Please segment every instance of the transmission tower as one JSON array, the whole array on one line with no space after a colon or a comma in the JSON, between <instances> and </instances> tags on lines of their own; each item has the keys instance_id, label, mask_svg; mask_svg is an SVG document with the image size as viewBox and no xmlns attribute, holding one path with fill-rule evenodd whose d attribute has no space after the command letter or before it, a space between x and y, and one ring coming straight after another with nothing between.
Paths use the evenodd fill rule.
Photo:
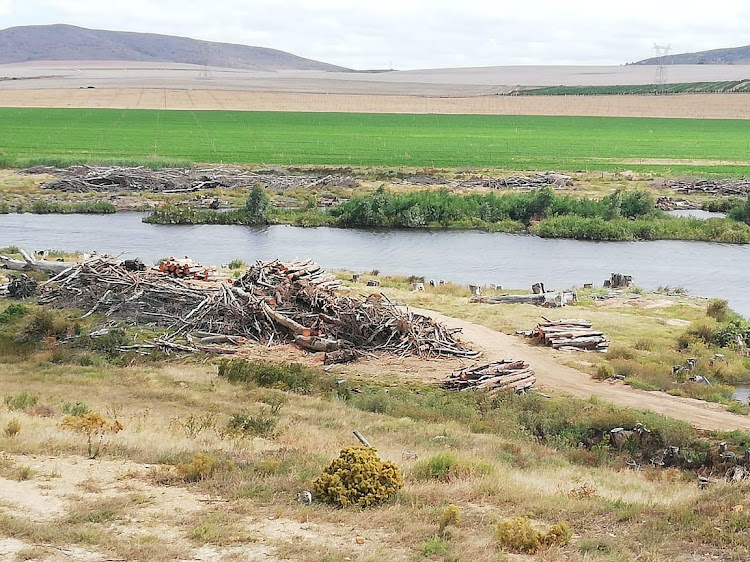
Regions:
<instances>
[{"instance_id":1,"label":"transmission tower","mask_svg":"<svg viewBox=\"0 0 750 562\"><path fill-rule=\"evenodd\" d=\"M654 44L653 49L657 64L655 83L655 89L656 93L662 93L667 80L667 75L666 60L665 60L671 49L671 45L660 45Z\"/></svg>"},{"instance_id":2,"label":"transmission tower","mask_svg":"<svg viewBox=\"0 0 750 562\"><path fill-rule=\"evenodd\" d=\"M200 47L199 55L202 62L203 66L198 76L198 80L212 80L213 78L212 73L208 65L209 63L209 57L210 45L208 42L202 41Z\"/></svg>"}]
</instances>

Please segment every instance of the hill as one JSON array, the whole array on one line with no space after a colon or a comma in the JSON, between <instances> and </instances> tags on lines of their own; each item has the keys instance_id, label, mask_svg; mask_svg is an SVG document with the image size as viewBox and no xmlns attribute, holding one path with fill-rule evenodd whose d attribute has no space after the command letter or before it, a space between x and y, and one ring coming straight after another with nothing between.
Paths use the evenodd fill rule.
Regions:
<instances>
[{"instance_id":1,"label":"hill","mask_svg":"<svg viewBox=\"0 0 750 562\"><path fill-rule=\"evenodd\" d=\"M340 71L349 69L301 57L285 52L269 48L203 41L188 38L156 34L87 29L69 25L58 24L14 27L0 30L0 64L45 60L97 60L167 62L259 70L309 70Z\"/></svg>"},{"instance_id":2,"label":"hill","mask_svg":"<svg viewBox=\"0 0 750 562\"><path fill-rule=\"evenodd\" d=\"M665 56L660 58L656 57L639 61L633 64L646 65L656 65L662 58L665 64L687 64L691 65L700 64L750 64L750 45L740 47L709 50L690 53L685 53Z\"/></svg>"}]
</instances>

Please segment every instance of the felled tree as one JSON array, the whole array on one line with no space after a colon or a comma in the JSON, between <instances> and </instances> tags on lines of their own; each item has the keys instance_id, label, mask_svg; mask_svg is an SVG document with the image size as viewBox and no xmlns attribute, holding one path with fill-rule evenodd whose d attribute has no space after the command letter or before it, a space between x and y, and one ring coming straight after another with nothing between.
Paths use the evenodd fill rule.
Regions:
<instances>
[{"instance_id":1,"label":"felled tree","mask_svg":"<svg viewBox=\"0 0 750 562\"><path fill-rule=\"evenodd\" d=\"M78 415L66 416L59 425L63 428L70 430L85 436L87 441L87 453L90 459L96 458L100 452L104 439L107 434L116 434L124 428L118 420L108 420L99 414L94 412L90 412L82 415Z\"/></svg>"},{"instance_id":2,"label":"felled tree","mask_svg":"<svg viewBox=\"0 0 750 562\"><path fill-rule=\"evenodd\" d=\"M350 447L342 450L340 454L313 483L315 497L327 503L343 507L352 506L369 507L377 505L391 498L403 485L403 479L400 469L393 463L380 459L374 448Z\"/></svg>"}]
</instances>

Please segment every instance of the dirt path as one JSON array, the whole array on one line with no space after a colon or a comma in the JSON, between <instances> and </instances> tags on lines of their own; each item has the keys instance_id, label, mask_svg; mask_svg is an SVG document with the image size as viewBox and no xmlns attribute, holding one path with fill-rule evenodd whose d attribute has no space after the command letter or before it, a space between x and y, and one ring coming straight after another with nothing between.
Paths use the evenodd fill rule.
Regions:
<instances>
[{"instance_id":1,"label":"dirt path","mask_svg":"<svg viewBox=\"0 0 750 562\"><path fill-rule=\"evenodd\" d=\"M716 430L750 429L750 417L733 414L725 410L721 405L687 398L675 397L662 392L642 391L620 383L612 383L595 380L588 374L560 363L554 356L554 351L548 348L531 346L519 338L498 332L489 328L427 310L411 308L415 312L427 315L449 326L463 329L461 339L476 348L484 351L486 360L496 360L505 358L522 359L529 363L537 376L537 384L539 388L563 392L582 398L597 397L621 406L649 410L687 422L699 429Z\"/></svg>"}]
</instances>

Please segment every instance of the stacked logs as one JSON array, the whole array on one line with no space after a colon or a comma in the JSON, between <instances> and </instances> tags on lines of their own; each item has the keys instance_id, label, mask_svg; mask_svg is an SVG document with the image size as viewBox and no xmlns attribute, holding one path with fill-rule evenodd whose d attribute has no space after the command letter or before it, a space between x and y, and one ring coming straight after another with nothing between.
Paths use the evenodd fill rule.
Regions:
<instances>
[{"instance_id":1,"label":"stacked logs","mask_svg":"<svg viewBox=\"0 0 750 562\"><path fill-rule=\"evenodd\" d=\"M103 313L108 319L157 327L165 333L151 344L127 346L122 351L154 348L184 351L229 351L215 348L216 343L235 343L250 340L270 345L274 343L294 343L306 350L330 353L349 350L332 356L347 360L355 356L380 352L398 355L476 357L478 353L465 348L453 337L458 330L451 330L427 317L397 308L380 295L356 298L335 294L339 281L310 260L286 264L280 261L256 262L236 284L224 282L207 282L174 277L158 270L128 271L123 265L101 258L75 265L40 286L40 303L60 308L81 308L86 314Z\"/></svg>"},{"instance_id":2,"label":"stacked logs","mask_svg":"<svg viewBox=\"0 0 750 562\"><path fill-rule=\"evenodd\" d=\"M610 342L603 333L592 329L592 322L581 319L561 319L563 320L541 322L532 331L522 333L529 337L537 339L540 343L558 349L565 350L606 352Z\"/></svg>"},{"instance_id":3,"label":"stacked logs","mask_svg":"<svg viewBox=\"0 0 750 562\"><path fill-rule=\"evenodd\" d=\"M441 388L458 391L469 390L476 390L497 391L503 389L511 389L517 392L522 392L532 387L536 380L535 375L526 362L519 360L503 360L487 364L461 369L451 374L441 382Z\"/></svg>"}]
</instances>

